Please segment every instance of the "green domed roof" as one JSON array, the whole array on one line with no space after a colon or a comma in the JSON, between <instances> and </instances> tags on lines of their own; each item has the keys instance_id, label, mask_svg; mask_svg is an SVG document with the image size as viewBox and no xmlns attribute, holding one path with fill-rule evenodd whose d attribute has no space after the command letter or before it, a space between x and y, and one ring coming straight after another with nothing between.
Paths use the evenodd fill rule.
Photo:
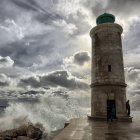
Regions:
<instances>
[{"instance_id":1,"label":"green domed roof","mask_svg":"<svg viewBox=\"0 0 140 140\"><path fill-rule=\"evenodd\" d=\"M98 24L109 23L114 23L115 21L115 16L114 15L107 13L105 13L101 15L96 19L97 26Z\"/></svg>"}]
</instances>

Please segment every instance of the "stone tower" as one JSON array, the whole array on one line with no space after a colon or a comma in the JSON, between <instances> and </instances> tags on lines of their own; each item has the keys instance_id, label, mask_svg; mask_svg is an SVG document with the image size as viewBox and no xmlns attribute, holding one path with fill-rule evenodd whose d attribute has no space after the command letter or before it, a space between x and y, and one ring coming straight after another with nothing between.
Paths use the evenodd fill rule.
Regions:
<instances>
[{"instance_id":1,"label":"stone tower","mask_svg":"<svg viewBox=\"0 0 140 140\"><path fill-rule=\"evenodd\" d=\"M90 34L92 41L92 72L91 77L92 75L91 86L91 114L90 118L98 120L105 120L107 117L107 107L109 106L113 108L115 112L115 118L120 121L132 121L132 118L127 116L126 109L126 87L124 73L123 55L122 50L122 46L121 35L123 30L121 26L115 23L115 18L112 14L104 13L104 14L99 16L96 21L97 25L91 30Z\"/></svg>"}]
</instances>

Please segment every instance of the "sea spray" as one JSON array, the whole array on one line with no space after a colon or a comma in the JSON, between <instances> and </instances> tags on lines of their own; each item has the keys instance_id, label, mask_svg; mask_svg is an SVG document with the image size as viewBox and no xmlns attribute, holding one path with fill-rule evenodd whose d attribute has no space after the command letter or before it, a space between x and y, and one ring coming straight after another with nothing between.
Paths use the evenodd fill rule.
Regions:
<instances>
[{"instance_id":1,"label":"sea spray","mask_svg":"<svg viewBox=\"0 0 140 140\"><path fill-rule=\"evenodd\" d=\"M68 91L65 93L63 93L63 96L59 94L48 94L46 93L39 98L39 102L35 103L27 103L11 102L7 108L6 108L2 118L0 118L0 129L3 130L16 128L25 123L30 122L34 124L38 123L42 124L45 129L46 134L47 133L63 128L65 122L72 118L82 117L86 117L87 113L88 115L88 110L90 106L90 92L80 91L82 90L79 90L75 91Z\"/></svg>"}]
</instances>

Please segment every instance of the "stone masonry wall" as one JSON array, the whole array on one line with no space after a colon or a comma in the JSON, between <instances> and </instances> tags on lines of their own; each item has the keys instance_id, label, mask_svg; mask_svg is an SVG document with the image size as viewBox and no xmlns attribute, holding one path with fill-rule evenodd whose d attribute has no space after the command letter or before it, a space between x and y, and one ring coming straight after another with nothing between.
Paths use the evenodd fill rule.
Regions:
<instances>
[{"instance_id":1,"label":"stone masonry wall","mask_svg":"<svg viewBox=\"0 0 140 140\"><path fill-rule=\"evenodd\" d=\"M95 116L97 117L99 116L106 117L107 113L107 100L115 100L116 106L116 113L117 117L121 117L126 116L126 110L125 106L126 100L126 87L124 73L123 55L122 50L122 43L121 38L122 28L120 25L113 23L104 23L106 24L101 24L95 27L91 30L90 35L92 39L92 74L91 93L92 97L91 102L91 116ZM110 69L109 71L109 67L111 67Z\"/></svg>"},{"instance_id":2,"label":"stone masonry wall","mask_svg":"<svg viewBox=\"0 0 140 140\"><path fill-rule=\"evenodd\" d=\"M91 105L92 107L91 112L92 116L105 116L106 118L107 112L107 100L114 100L115 98L116 106L116 114L118 117L121 116L126 116L126 110L125 106L126 98L126 91L124 87L122 86L105 85L103 86L96 86L93 88L92 89L92 101Z\"/></svg>"},{"instance_id":3,"label":"stone masonry wall","mask_svg":"<svg viewBox=\"0 0 140 140\"><path fill-rule=\"evenodd\" d=\"M119 25L115 24L102 24L104 25L99 25L94 28L93 28L92 32L91 37L94 38L92 42L92 83L106 83L110 82L115 83L113 82L125 83L124 78L124 70L123 59L122 50L121 35L122 29ZM111 72L108 72L108 66L111 65ZM92 33L93 31L94 33L94 34Z\"/></svg>"}]
</instances>

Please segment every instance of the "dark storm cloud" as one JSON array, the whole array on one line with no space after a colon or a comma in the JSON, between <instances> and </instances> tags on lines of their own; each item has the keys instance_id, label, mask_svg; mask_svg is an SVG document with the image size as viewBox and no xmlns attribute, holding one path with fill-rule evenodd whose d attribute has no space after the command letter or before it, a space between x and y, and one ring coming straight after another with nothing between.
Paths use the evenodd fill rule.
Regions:
<instances>
[{"instance_id":1,"label":"dark storm cloud","mask_svg":"<svg viewBox=\"0 0 140 140\"><path fill-rule=\"evenodd\" d=\"M40 11L44 11L46 10L41 7L40 6L35 0L29 0L31 1L27 0L19 0L21 1L17 0L11 0L13 3L22 8L26 10L30 10L37 11L42 10Z\"/></svg>"},{"instance_id":2,"label":"dark storm cloud","mask_svg":"<svg viewBox=\"0 0 140 140\"><path fill-rule=\"evenodd\" d=\"M40 7L38 7L37 3L33 0L27 1L25 0L23 1L19 0L21 1L17 0L12 0L13 3L22 8L26 10L30 10L37 11L38 9L39 8L40 10Z\"/></svg>"},{"instance_id":3,"label":"dark storm cloud","mask_svg":"<svg viewBox=\"0 0 140 140\"><path fill-rule=\"evenodd\" d=\"M103 5L103 3L99 1L88 0L84 0L83 3L83 4L86 8L92 12L92 14L96 16L100 14L101 12L102 14L104 10Z\"/></svg>"},{"instance_id":4,"label":"dark storm cloud","mask_svg":"<svg viewBox=\"0 0 140 140\"><path fill-rule=\"evenodd\" d=\"M54 46L52 42L44 42L45 38L49 35L42 34L44 35L38 35L30 37L27 37L21 40L16 41L4 46L5 47L0 48L0 54L3 56L9 56L14 60L15 64L15 65L22 66L29 66L33 65L34 62L39 63L38 57L36 56L41 55L48 55L53 52ZM30 43L30 45L26 44L31 41L29 40L35 40L34 42ZM36 62L35 60L36 58Z\"/></svg>"},{"instance_id":5,"label":"dark storm cloud","mask_svg":"<svg viewBox=\"0 0 140 140\"><path fill-rule=\"evenodd\" d=\"M21 8L21 6L17 6L17 3L20 5L19 3L21 3L19 2L23 3L25 2L21 2L25 0L20 0L20 1L16 0L18 1L14 0L0 0L0 22L2 22L8 18L11 19L16 19L22 14L24 13L22 12L27 12L27 9L25 9ZM31 5L30 7L31 3L28 7L28 8L33 10L34 9ZM25 3L26 6L29 5Z\"/></svg>"},{"instance_id":6,"label":"dark storm cloud","mask_svg":"<svg viewBox=\"0 0 140 140\"><path fill-rule=\"evenodd\" d=\"M16 15L16 13L14 12L14 10L11 12L9 10L11 10L9 7L10 7L10 4L12 8L11 2L9 0L2 0L0 1L0 22L3 22L3 20L5 20L8 17L9 18L9 17L13 17L13 15ZM9 9L8 8L9 8Z\"/></svg>"},{"instance_id":7,"label":"dark storm cloud","mask_svg":"<svg viewBox=\"0 0 140 140\"><path fill-rule=\"evenodd\" d=\"M70 23L76 26L77 28L77 29L74 33L73 35L80 35L90 32L88 31L92 28L90 24L89 26L89 24L86 20L86 16L88 16L80 12L80 10L78 11L77 12L73 14L69 14L66 18L65 16L64 18L67 23ZM76 17L78 18L75 18Z\"/></svg>"},{"instance_id":8,"label":"dark storm cloud","mask_svg":"<svg viewBox=\"0 0 140 140\"><path fill-rule=\"evenodd\" d=\"M44 92L35 91L33 90L29 90L31 91L27 91L19 93L21 95L31 95L44 94Z\"/></svg>"},{"instance_id":9,"label":"dark storm cloud","mask_svg":"<svg viewBox=\"0 0 140 140\"><path fill-rule=\"evenodd\" d=\"M7 61L7 59L5 58L1 58L0 61L0 63L6 63Z\"/></svg>"},{"instance_id":10,"label":"dark storm cloud","mask_svg":"<svg viewBox=\"0 0 140 140\"><path fill-rule=\"evenodd\" d=\"M130 96L131 94L131 96L136 94L140 94L140 69L132 67L133 68L126 68L125 71L126 77L126 81L128 84L128 90L132 91L131 92Z\"/></svg>"},{"instance_id":11,"label":"dark storm cloud","mask_svg":"<svg viewBox=\"0 0 140 140\"><path fill-rule=\"evenodd\" d=\"M30 96L30 98L26 97L22 98L24 97L20 98L16 99L18 100L14 99L16 100L12 100L12 102L16 102L19 103L17 102L22 103L27 103L32 104L30 103L34 104L35 102L35 104L40 102L39 99L35 98L31 98ZM30 93L30 92L29 91L29 93Z\"/></svg>"},{"instance_id":12,"label":"dark storm cloud","mask_svg":"<svg viewBox=\"0 0 140 140\"><path fill-rule=\"evenodd\" d=\"M49 1L45 1L48 3L48 9L43 8L43 5L41 5L35 0L19 0L21 1L17 0L1 0L0 3L0 22L5 22L3 21L7 19L7 18L16 20L17 18L18 20L19 16L23 14L28 12L29 13L32 15L32 19L35 20L36 20L42 23L49 24L51 25L52 23L52 21L54 21L58 19L62 19L61 14L60 16L57 12L56 14L55 11L51 11L51 4L49 7Z\"/></svg>"},{"instance_id":13,"label":"dark storm cloud","mask_svg":"<svg viewBox=\"0 0 140 140\"><path fill-rule=\"evenodd\" d=\"M52 25L52 21L56 20L55 21L62 19L64 19L58 14L44 13L40 13L42 14L39 14L35 16L36 20L40 22L48 25L48 24Z\"/></svg>"},{"instance_id":14,"label":"dark storm cloud","mask_svg":"<svg viewBox=\"0 0 140 140\"><path fill-rule=\"evenodd\" d=\"M69 49L69 51L65 51L69 45L72 40L70 40L69 36L69 27L67 27L65 26L69 26L71 27L71 25L67 25L65 22L64 22L62 26L54 26L52 25L51 27L46 25L46 26L41 27L41 30L37 35L35 34L34 33L24 37L24 38L16 40L16 41L6 44L5 45L0 47L0 55L4 56L9 56L14 60L14 64L19 66L22 67L29 67L33 65L34 64L38 65L38 66L45 62L48 64L43 64L44 66L50 70L55 70L55 68L60 69L63 60L62 58L68 55L74 49ZM70 29L70 33L72 30L72 33L74 29ZM43 27L47 30L46 31L42 29ZM39 24L39 26L43 26L41 25ZM60 23L57 24L61 24L61 21ZM68 29L68 33L67 31Z\"/></svg>"},{"instance_id":15,"label":"dark storm cloud","mask_svg":"<svg viewBox=\"0 0 140 140\"><path fill-rule=\"evenodd\" d=\"M20 90L17 89L16 91L14 88L12 90L12 86L10 90L5 90L1 88L0 91L0 98L5 99L16 101L22 102L22 100L26 102L30 100L32 102L31 100L36 101L38 100L38 97L43 95L44 94L45 94L44 88L43 90L33 89L26 89L20 88ZM4 86L3 87L4 89Z\"/></svg>"},{"instance_id":16,"label":"dark storm cloud","mask_svg":"<svg viewBox=\"0 0 140 140\"><path fill-rule=\"evenodd\" d=\"M133 52L139 48L140 44L140 38L139 40L140 32L140 22L138 21L133 21L133 22L130 26L130 32L127 32L125 35L124 40L123 38L123 43L125 47L125 49L124 47L125 51L132 51L130 52L134 51ZM140 52L140 49L139 50Z\"/></svg>"},{"instance_id":17,"label":"dark storm cloud","mask_svg":"<svg viewBox=\"0 0 140 140\"><path fill-rule=\"evenodd\" d=\"M92 14L97 17L99 15L105 12L105 11L111 13L115 14L115 15L126 16L128 17L130 15L136 14L140 15L139 13L140 1L138 0L103 0L95 1L91 0L87 0L83 2L84 6L86 6L86 8L91 10Z\"/></svg>"},{"instance_id":18,"label":"dark storm cloud","mask_svg":"<svg viewBox=\"0 0 140 140\"><path fill-rule=\"evenodd\" d=\"M8 82L4 82L0 81L0 87L10 86L9 85L9 83Z\"/></svg>"},{"instance_id":19,"label":"dark storm cloud","mask_svg":"<svg viewBox=\"0 0 140 140\"><path fill-rule=\"evenodd\" d=\"M8 101L4 99L0 99L0 107L6 107L8 105Z\"/></svg>"},{"instance_id":20,"label":"dark storm cloud","mask_svg":"<svg viewBox=\"0 0 140 140\"><path fill-rule=\"evenodd\" d=\"M120 15L125 14L125 16L128 16L129 14L133 15L131 14L138 14L140 15L138 11L139 11L140 3L140 1L138 0L132 0L134 1L130 0L109 0L107 7L107 10L114 11L116 15L118 13Z\"/></svg>"},{"instance_id":21,"label":"dark storm cloud","mask_svg":"<svg viewBox=\"0 0 140 140\"><path fill-rule=\"evenodd\" d=\"M14 63L14 61L8 56L4 57L0 56L0 68L8 67L12 67Z\"/></svg>"},{"instance_id":22,"label":"dark storm cloud","mask_svg":"<svg viewBox=\"0 0 140 140\"><path fill-rule=\"evenodd\" d=\"M76 25L77 29L77 30L74 34L74 35L78 35L83 34L87 32L88 32L91 27L87 21L84 19L86 19L86 15L83 14L80 10L73 14L69 14L66 16L62 15L62 13L59 13L58 11L54 10L53 11L50 4L47 5L50 5L50 7L47 8L49 9L45 9L44 10L43 5L39 5L35 0L30 1L24 0L20 1L16 0L12 0L16 5L25 10L32 10L36 13L33 16L35 20L39 21L40 22L48 25L48 24L52 25L53 23L51 22L59 20L63 20L67 23L69 24L70 23L74 25ZM56 7L54 6L58 3L53 3L53 7ZM49 3L49 2L50 1L46 2ZM57 11L58 13L56 13ZM75 18L76 17L78 18Z\"/></svg>"},{"instance_id":23,"label":"dark storm cloud","mask_svg":"<svg viewBox=\"0 0 140 140\"><path fill-rule=\"evenodd\" d=\"M25 61L28 59L32 57L33 57L31 53L29 55L28 50L28 49L26 45L22 42L16 42L9 44L2 48L0 48L1 55L4 56L10 55L11 58L14 59L15 63L15 65L24 66L29 66L33 64L32 61L34 60L30 61ZM15 50L17 51L12 51Z\"/></svg>"},{"instance_id":24,"label":"dark storm cloud","mask_svg":"<svg viewBox=\"0 0 140 140\"><path fill-rule=\"evenodd\" d=\"M125 77L127 85L127 97L130 101L131 105L131 109L134 110L139 110L140 108L140 69L133 67L128 67L130 68L125 68Z\"/></svg>"},{"instance_id":25,"label":"dark storm cloud","mask_svg":"<svg viewBox=\"0 0 140 140\"><path fill-rule=\"evenodd\" d=\"M123 39L123 44L124 48L123 46L124 52L124 63L126 67L131 67L140 68L139 61L140 57L139 53L140 55L140 38L139 40L140 32L140 22L138 21L133 21L129 28L129 32L126 33Z\"/></svg>"},{"instance_id":26,"label":"dark storm cloud","mask_svg":"<svg viewBox=\"0 0 140 140\"><path fill-rule=\"evenodd\" d=\"M29 85L33 87L40 87L41 85L40 84L40 80L38 76L36 77L37 76L33 77L32 77L21 79L19 85L24 86L28 86Z\"/></svg>"},{"instance_id":27,"label":"dark storm cloud","mask_svg":"<svg viewBox=\"0 0 140 140\"><path fill-rule=\"evenodd\" d=\"M46 85L55 86L59 86L57 85L71 89L81 88L83 89L88 87L89 86L85 83L79 81L73 77L70 76L67 71L57 71L55 72L43 77L41 77L40 81Z\"/></svg>"},{"instance_id":28,"label":"dark storm cloud","mask_svg":"<svg viewBox=\"0 0 140 140\"><path fill-rule=\"evenodd\" d=\"M51 11L48 11L51 9L48 10L43 8L43 5L37 4L39 3L35 1L37 0L29 0L31 1L27 0L20 0L22 1L16 0L12 0L12 2L20 8L24 9L22 10L27 10L35 12L33 16L34 16L35 19L42 23L48 24L52 24L52 21L60 19L62 19L62 17L58 14Z\"/></svg>"},{"instance_id":29,"label":"dark storm cloud","mask_svg":"<svg viewBox=\"0 0 140 140\"><path fill-rule=\"evenodd\" d=\"M59 52L64 50L60 47L65 47L65 43L64 46L60 46L61 44L61 40L56 36L55 38L54 35L51 33L45 33L41 35L40 35L25 37L24 39L20 40L7 44L4 46L0 48L0 55L5 56L3 57L9 56L14 60L14 64L19 66L22 67L29 67L36 63L36 65L40 65L42 63L46 62L46 64L44 64L44 67L48 67L48 69L53 70L54 68L55 67L60 68L62 63L62 58L61 58L63 55L60 56L60 58L58 58L59 56L57 51L59 48ZM54 54L56 57L53 58ZM33 40L35 41L32 42L32 39ZM54 38L55 40L55 41L53 40ZM60 35L59 37L61 38ZM29 41L29 46L28 44ZM57 44L58 46L55 45ZM31 41L31 44L30 42Z\"/></svg>"},{"instance_id":30,"label":"dark storm cloud","mask_svg":"<svg viewBox=\"0 0 140 140\"><path fill-rule=\"evenodd\" d=\"M75 54L74 57L74 63L78 64L79 65L83 65L84 63L89 61L90 60L90 56L89 56L88 52L79 52Z\"/></svg>"},{"instance_id":31,"label":"dark storm cloud","mask_svg":"<svg viewBox=\"0 0 140 140\"><path fill-rule=\"evenodd\" d=\"M48 62L48 65L46 65L50 70L54 70L55 65L59 70L62 63L62 57L66 56L67 54L71 52L70 49L64 53L65 48L67 48L72 40L70 40L70 35L75 34L73 30L76 30L74 29L73 28L73 24L66 23L66 21L60 20L59 15L58 17L53 19L56 23L57 18L59 20L56 25L54 22L51 26L49 25L45 25L41 24L43 23L50 19L51 20L52 20L50 16L47 17L47 15L43 13L40 14L43 15L44 19L36 19L37 15L39 18L43 17L37 14L32 20L31 26L35 26L33 25L36 24L35 28L37 32L33 32L33 31L26 33L30 35L23 35L23 38L10 42L0 46L0 54L5 57L5 56L9 56L15 61L15 65L17 65L23 67L29 67L33 65L34 63L38 65L42 63L39 57L40 56L41 56L45 57ZM53 55L60 57L55 59L51 56L55 56ZM36 22L36 20L40 22L42 22L40 23ZM14 25L17 22L15 21ZM38 31L36 28L39 28ZM26 29L26 24L25 27Z\"/></svg>"},{"instance_id":32,"label":"dark storm cloud","mask_svg":"<svg viewBox=\"0 0 140 140\"><path fill-rule=\"evenodd\" d=\"M69 98L69 94L68 96L67 92L63 91L58 91L60 90L52 92L53 96L58 96L62 98L67 99Z\"/></svg>"},{"instance_id":33,"label":"dark storm cloud","mask_svg":"<svg viewBox=\"0 0 140 140\"><path fill-rule=\"evenodd\" d=\"M57 69L60 69L62 62L63 57L65 57L71 54L74 50L75 49L69 47L69 46L73 46L73 42L72 39L75 39L75 35L79 35L84 34L89 30L90 26L86 20L86 16L82 12L78 11L72 14L69 14L65 16L61 14L55 10L50 6L49 1L44 2L48 4L48 8L44 9L44 5L39 2L35 0L27 1L29 0L15 0L7 1L9 0L4 1L2 0L2 5L4 6L0 7L5 10L8 9L7 5L11 6L13 9L14 13L12 17L10 19L14 17L14 25L9 25L9 23L8 22L8 27L6 26L7 30L12 26L16 26L13 28L20 28L18 29L23 28L23 30L28 30L29 30L26 36L23 31L23 37L19 39L12 40L13 36L17 38L18 37L17 32L19 31L15 31L16 36L14 36L14 33L10 35L10 39L11 39L9 43L7 39L8 38L3 38L0 40L6 40L4 41L5 45L1 44L0 47L0 55L4 56L10 56L15 62L14 64L19 66L22 67L29 67L33 65L35 63L37 67L37 65L42 63L39 57L40 56L41 56L45 57L49 64L44 66L48 67L50 70L54 70L55 65ZM27 21L28 23L32 22L30 26L34 26L37 22L37 28L42 28L42 29L36 36L35 34L37 33L30 31L30 27L26 28L26 24L24 24L24 19L23 22L20 18L20 15L27 14L27 10L30 15L27 18L31 18L31 21ZM43 32L43 28L47 28L47 27L52 29L46 31L44 30ZM52 56L55 56L53 55L60 57L53 60ZM8 10L5 15L8 19L8 13L10 13ZM34 42L30 43L29 44L30 40L34 40ZM54 7L58 3L53 3ZM68 46L69 51L63 51L67 49ZM7 37L9 34L8 32L5 36ZM37 30L35 25L35 30L36 29ZM5 28L4 24L3 27ZM58 63L57 65L55 64Z\"/></svg>"},{"instance_id":34,"label":"dark storm cloud","mask_svg":"<svg viewBox=\"0 0 140 140\"><path fill-rule=\"evenodd\" d=\"M139 69L132 67L130 68L126 68L125 73L126 71L126 80L130 82L137 82L140 75L140 69Z\"/></svg>"},{"instance_id":35,"label":"dark storm cloud","mask_svg":"<svg viewBox=\"0 0 140 140\"><path fill-rule=\"evenodd\" d=\"M59 86L64 87L70 89L86 89L90 87L85 83L80 81L75 78L70 76L67 71L56 71L47 75L41 76L38 75L34 77L32 77L21 79L19 85L22 86L27 86L29 85L36 88L39 87L55 87Z\"/></svg>"},{"instance_id":36,"label":"dark storm cloud","mask_svg":"<svg viewBox=\"0 0 140 140\"><path fill-rule=\"evenodd\" d=\"M0 74L0 86L2 87L9 86L11 81L9 80L9 76L8 78L5 74Z\"/></svg>"}]
</instances>

